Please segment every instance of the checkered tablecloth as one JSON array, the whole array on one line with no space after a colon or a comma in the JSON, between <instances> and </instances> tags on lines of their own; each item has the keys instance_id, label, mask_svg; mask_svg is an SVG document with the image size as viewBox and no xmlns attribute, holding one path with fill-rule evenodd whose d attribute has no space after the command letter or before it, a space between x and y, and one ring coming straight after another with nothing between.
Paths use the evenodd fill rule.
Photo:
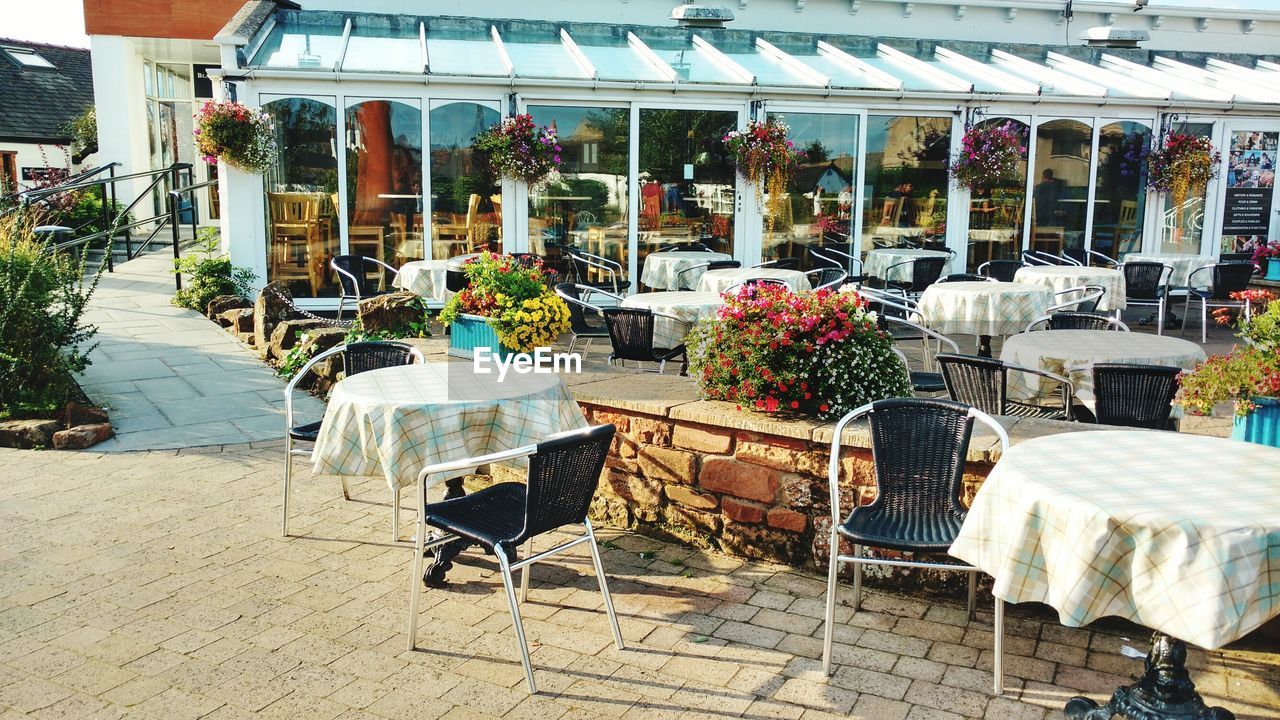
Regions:
<instances>
[{"instance_id":1,"label":"checkered tablecloth","mask_svg":"<svg viewBox=\"0 0 1280 720\"><path fill-rule=\"evenodd\" d=\"M413 485L421 468L427 464L467 458L539 442L554 433L588 425L580 409L557 374L508 374L501 383L496 374L473 374L471 363L436 362L372 370L340 381L333 389L312 455L314 473L354 476L384 475L392 488Z\"/></svg>"},{"instance_id":2,"label":"checkered tablecloth","mask_svg":"<svg viewBox=\"0 0 1280 720\"><path fill-rule=\"evenodd\" d=\"M678 277L679 273L689 268L715 261L722 261L734 259L730 255L716 252L688 251L681 250L649 253L645 258L640 281L646 286L657 289L676 291L681 290L681 280L687 287L696 287L703 271L697 270L687 273L682 277Z\"/></svg>"},{"instance_id":3,"label":"checkered tablecloth","mask_svg":"<svg viewBox=\"0 0 1280 720\"><path fill-rule=\"evenodd\" d=\"M691 325L705 318L714 317L718 309L725 304L720 294L715 292L680 291L682 292L669 292L642 293L626 298L622 303L622 307L647 308L660 313L677 318L684 322L674 322L668 318L661 317L655 318L654 337L654 346L670 348L684 342L685 334Z\"/></svg>"},{"instance_id":4,"label":"checkered tablecloth","mask_svg":"<svg viewBox=\"0 0 1280 720\"><path fill-rule=\"evenodd\" d=\"M1126 307L1126 288L1123 273L1117 269L1093 267L1059 266L1037 266L1018 268L1014 278L1016 282L1042 285L1057 293L1071 288L1089 285L1096 285L1105 288L1105 293L1100 299L1097 307L1098 311L1109 312Z\"/></svg>"},{"instance_id":5,"label":"checkered tablecloth","mask_svg":"<svg viewBox=\"0 0 1280 720\"><path fill-rule=\"evenodd\" d=\"M1118 616L1211 650L1243 636L1280 612L1280 449L1219 438L1154 431L1062 433L1021 442L1004 455L980 488L950 554L994 576L994 595L1010 602L1042 602L1057 608L1062 624L1078 628L1105 616Z\"/></svg>"},{"instance_id":6,"label":"checkered tablecloth","mask_svg":"<svg viewBox=\"0 0 1280 720\"><path fill-rule=\"evenodd\" d=\"M1045 330L1020 334L1007 338L1000 353L1000 360L1065 376L1072 380L1077 398L1090 407L1094 403L1091 368L1094 363L1133 363L1170 366L1189 370L1208 356L1198 344L1179 338L1141 333L1094 330ZM1013 372L1008 375L1007 393L1012 400L1027 400L1052 391L1056 383L1027 373ZM1067 368L1081 368L1069 372Z\"/></svg>"},{"instance_id":7,"label":"checkered tablecloth","mask_svg":"<svg viewBox=\"0 0 1280 720\"><path fill-rule=\"evenodd\" d=\"M793 292L803 292L811 289L811 284L807 276L801 271L766 267L767 268L744 268L711 270L703 273L696 286L698 292L709 292L720 293L734 285L751 279L768 278L786 282Z\"/></svg>"},{"instance_id":8,"label":"checkered tablecloth","mask_svg":"<svg viewBox=\"0 0 1280 720\"><path fill-rule=\"evenodd\" d=\"M395 287L412 292L425 299L443 302L447 299L446 280L447 260L420 260L405 263L400 269L394 281Z\"/></svg>"},{"instance_id":9,"label":"checkered tablecloth","mask_svg":"<svg viewBox=\"0 0 1280 720\"><path fill-rule=\"evenodd\" d=\"M891 272L887 269L893 265L925 257L935 257L950 258L950 254L943 251L906 248L878 248L869 251L866 256L864 270L864 274L893 282L907 282L911 280L912 274L912 267L908 265L894 268ZM944 267L943 275L949 274L948 268Z\"/></svg>"},{"instance_id":10,"label":"checkered tablecloth","mask_svg":"<svg viewBox=\"0 0 1280 720\"><path fill-rule=\"evenodd\" d=\"M1169 277L1169 283L1171 287L1187 287L1189 275L1195 270L1206 265L1213 264L1214 260L1197 254L1175 253L1129 253L1124 258L1125 262L1157 262L1171 267L1172 271ZM1205 272L1196 277L1198 287L1206 287L1211 278L1211 273Z\"/></svg>"},{"instance_id":11,"label":"checkered tablecloth","mask_svg":"<svg viewBox=\"0 0 1280 720\"><path fill-rule=\"evenodd\" d=\"M945 335L958 334L995 336L1016 334L1022 331L1030 321L1045 314L1053 302L1052 291L1044 286L1020 283L998 283L975 281L935 284L927 287L919 301L919 314L927 326Z\"/></svg>"}]
</instances>

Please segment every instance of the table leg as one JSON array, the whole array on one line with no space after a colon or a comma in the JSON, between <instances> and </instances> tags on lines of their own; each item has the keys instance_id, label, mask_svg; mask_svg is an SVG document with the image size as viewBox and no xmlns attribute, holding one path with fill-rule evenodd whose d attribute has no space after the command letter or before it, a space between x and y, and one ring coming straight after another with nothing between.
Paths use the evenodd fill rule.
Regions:
<instances>
[{"instance_id":1,"label":"table leg","mask_svg":"<svg viewBox=\"0 0 1280 720\"><path fill-rule=\"evenodd\" d=\"M1135 684L1119 688L1105 705L1100 706L1094 701L1085 697L1075 697L1067 703L1064 712L1068 720L1109 720L1116 716L1137 720L1235 720L1232 712L1220 707L1208 707L1197 692L1185 667L1186 647L1184 643L1163 633L1155 632L1152 639L1152 648L1145 662L1145 673Z\"/></svg>"},{"instance_id":2,"label":"table leg","mask_svg":"<svg viewBox=\"0 0 1280 720\"><path fill-rule=\"evenodd\" d=\"M448 586L446 574L452 567L452 561L473 543L463 540L456 540L428 551L434 558L424 571L423 582L427 587L436 588L444 588ZM448 479L445 484L446 488L444 499L449 500L465 496L462 477Z\"/></svg>"},{"instance_id":3,"label":"table leg","mask_svg":"<svg viewBox=\"0 0 1280 720\"><path fill-rule=\"evenodd\" d=\"M978 356L988 358L992 357L992 350L991 343L992 337L989 335L980 335L978 343Z\"/></svg>"}]
</instances>

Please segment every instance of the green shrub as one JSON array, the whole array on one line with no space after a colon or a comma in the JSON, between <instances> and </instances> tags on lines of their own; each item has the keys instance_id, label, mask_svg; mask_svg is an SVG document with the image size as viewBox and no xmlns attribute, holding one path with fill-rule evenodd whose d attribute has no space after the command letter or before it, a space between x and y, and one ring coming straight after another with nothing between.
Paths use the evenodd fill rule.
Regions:
<instances>
[{"instance_id":1,"label":"green shrub","mask_svg":"<svg viewBox=\"0 0 1280 720\"><path fill-rule=\"evenodd\" d=\"M83 313L96 284L98 275L86 286L84 260L50 252L47 244L36 238L31 229L45 221L29 213L14 213L0 219L0 416L46 413L54 409L72 397L76 387L72 374L83 370L90 362L88 356L97 344L90 344L97 328L82 322Z\"/></svg>"},{"instance_id":2,"label":"green shrub","mask_svg":"<svg viewBox=\"0 0 1280 720\"><path fill-rule=\"evenodd\" d=\"M78 230L78 235L83 236L101 232L109 228L126 207L117 201L112 204L109 217L104 223L103 210L102 187L93 187L77 193L72 203L66 209L51 216L50 224L59 225ZM118 225L128 224L130 219L126 217L119 220Z\"/></svg>"},{"instance_id":3,"label":"green shrub","mask_svg":"<svg viewBox=\"0 0 1280 720\"><path fill-rule=\"evenodd\" d=\"M204 250L183 257L174 261L175 271L188 276L183 288L177 291L172 301L175 305L204 313L210 301L219 295L237 295L250 298L256 277L251 269L234 267L228 257L217 255L219 235L217 229L205 228L200 230L198 238Z\"/></svg>"}]
</instances>

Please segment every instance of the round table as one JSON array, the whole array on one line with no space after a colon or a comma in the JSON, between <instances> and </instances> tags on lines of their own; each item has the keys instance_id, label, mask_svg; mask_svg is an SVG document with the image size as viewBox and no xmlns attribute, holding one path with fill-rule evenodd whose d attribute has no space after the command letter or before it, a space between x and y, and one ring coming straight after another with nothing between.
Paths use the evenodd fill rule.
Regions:
<instances>
[{"instance_id":1,"label":"round table","mask_svg":"<svg viewBox=\"0 0 1280 720\"><path fill-rule=\"evenodd\" d=\"M401 266L393 283L395 287L412 292L426 299L442 302L447 301L446 274L450 260L418 260L409 262Z\"/></svg>"},{"instance_id":2,"label":"round table","mask_svg":"<svg viewBox=\"0 0 1280 720\"><path fill-rule=\"evenodd\" d=\"M1106 312L1124 309L1126 305L1126 289L1124 276L1121 271L1113 268L1064 266L1036 266L1019 268L1014 277L1015 282L1044 285L1056 293L1072 288L1088 285L1096 285L1105 288L1105 293L1098 301L1097 310Z\"/></svg>"},{"instance_id":3,"label":"round table","mask_svg":"<svg viewBox=\"0 0 1280 720\"><path fill-rule=\"evenodd\" d=\"M741 268L709 270L703 273L696 286L698 292L708 292L721 293L732 286L752 279L773 279L785 282L794 293L811 290L811 284L807 276L802 271L765 267L763 268Z\"/></svg>"},{"instance_id":4,"label":"round table","mask_svg":"<svg viewBox=\"0 0 1280 720\"><path fill-rule=\"evenodd\" d=\"M944 251L908 248L878 248L870 250L867 254L864 269L864 274L888 281L899 282L909 282L912 277L912 268L908 264L888 270L892 265L922 258L951 258L950 253ZM944 266L943 275L949 274Z\"/></svg>"},{"instance_id":5,"label":"round table","mask_svg":"<svg viewBox=\"0 0 1280 720\"><path fill-rule=\"evenodd\" d=\"M645 257L641 278L641 282L646 286L661 290L680 291L682 282L687 286L696 287L701 275L700 269L687 273L681 278L680 273L689 268L714 261L723 261L732 260L732 256L725 253L681 250L675 251L652 252Z\"/></svg>"},{"instance_id":6,"label":"round table","mask_svg":"<svg viewBox=\"0 0 1280 720\"><path fill-rule=\"evenodd\" d=\"M1043 330L1015 335L1006 339L1000 354L1003 361L1065 376L1072 380L1076 397L1087 406L1093 406L1092 369L1093 363L1133 363L1169 366L1189 370L1207 358L1205 351L1196 343L1180 338L1140 333L1105 330ZM1056 384L1047 379L1025 373L1013 372L1008 374L1007 391L1009 399L1028 400L1052 390Z\"/></svg>"},{"instance_id":7,"label":"round table","mask_svg":"<svg viewBox=\"0 0 1280 720\"><path fill-rule=\"evenodd\" d=\"M978 491L950 554L994 576L994 595L1008 602L1041 602L1055 607L1064 626L1081 627L1108 615L1124 618L1156 630L1146 676L1136 684L1119 690L1109 705L1125 717L1174 717L1156 693L1164 692L1193 705L1198 699L1183 667L1184 641L1212 650L1246 635L1280 612L1280 514L1276 468L1280 466L1280 449L1226 439L1157 431L1090 431L1039 437L1017 444L1004 454ZM1082 718L1095 703L1079 697L1068 704L1067 717ZM1156 708L1149 716L1125 712L1125 708ZM1175 717L1212 717L1188 714Z\"/></svg>"},{"instance_id":8,"label":"round table","mask_svg":"<svg viewBox=\"0 0 1280 720\"><path fill-rule=\"evenodd\" d=\"M976 335L980 337L979 355L990 356L990 336L1018 334L1033 320L1044 315L1053 303L1053 292L1046 287L1034 284L975 281L934 283L926 288L919 301L919 314L925 325L945 335L958 334Z\"/></svg>"},{"instance_id":9,"label":"round table","mask_svg":"<svg viewBox=\"0 0 1280 720\"><path fill-rule=\"evenodd\" d=\"M1124 262L1157 262L1173 268L1168 280L1170 287L1186 287L1188 283L1188 277L1195 269L1215 263L1214 259L1196 254L1180 253L1127 253L1124 258ZM1199 282L1203 277L1207 284L1209 273L1203 273L1196 278Z\"/></svg>"},{"instance_id":10,"label":"round table","mask_svg":"<svg viewBox=\"0 0 1280 720\"><path fill-rule=\"evenodd\" d=\"M726 303L719 292L680 291L670 291L638 294L628 297L621 303L621 307L645 308L676 318L682 322L674 322L668 317L659 317L655 319L654 334L654 346L671 348L682 343L689 326L703 319L714 317L719 309Z\"/></svg>"}]
</instances>

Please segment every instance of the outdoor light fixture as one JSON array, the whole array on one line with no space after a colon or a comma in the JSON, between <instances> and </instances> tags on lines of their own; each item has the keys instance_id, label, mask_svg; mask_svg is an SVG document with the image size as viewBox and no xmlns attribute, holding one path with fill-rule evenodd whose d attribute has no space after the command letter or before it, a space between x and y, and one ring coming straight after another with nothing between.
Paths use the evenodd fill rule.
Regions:
<instances>
[{"instance_id":1,"label":"outdoor light fixture","mask_svg":"<svg viewBox=\"0 0 1280 720\"><path fill-rule=\"evenodd\" d=\"M1149 33L1142 30L1121 29L1107 26L1090 27L1079 34L1078 38L1091 47L1122 48L1137 48L1141 42L1149 41Z\"/></svg>"},{"instance_id":2,"label":"outdoor light fixture","mask_svg":"<svg viewBox=\"0 0 1280 720\"><path fill-rule=\"evenodd\" d=\"M732 11L726 7L692 4L685 4L674 7L669 18L677 21L680 26L687 27L722 27L726 23L735 19Z\"/></svg>"}]
</instances>

